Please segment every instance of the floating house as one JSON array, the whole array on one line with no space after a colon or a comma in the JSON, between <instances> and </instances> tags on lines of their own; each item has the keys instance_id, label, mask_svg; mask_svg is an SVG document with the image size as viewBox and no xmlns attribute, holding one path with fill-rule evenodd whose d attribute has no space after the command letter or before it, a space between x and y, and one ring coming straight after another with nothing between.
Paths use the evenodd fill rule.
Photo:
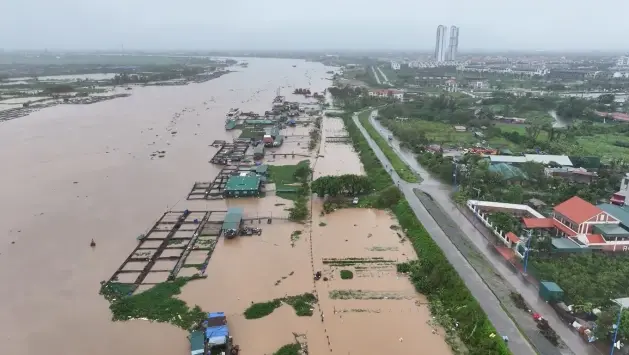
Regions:
<instances>
[{"instance_id":1,"label":"floating house","mask_svg":"<svg viewBox=\"0 0 629 355\"><path fill-rule=\"evenodd\" d=\"M260 176L253 173L242 173L239 175L231 176L228 180L224 189L223 195L226 197L244 197L257 196L261 194L262 179Z\"/></svg>"}]
</instances>

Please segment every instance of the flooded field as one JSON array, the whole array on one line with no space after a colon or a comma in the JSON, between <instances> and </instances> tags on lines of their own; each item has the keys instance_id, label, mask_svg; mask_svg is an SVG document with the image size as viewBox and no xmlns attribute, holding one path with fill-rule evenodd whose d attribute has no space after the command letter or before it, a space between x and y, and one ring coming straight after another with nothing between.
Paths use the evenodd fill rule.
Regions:
<instances>
[{"instance_id":1,"label":"flooded field","mask_svg":"<svg viewBox=\"0 0 629 355\"><path fill-rule=\"evenodd\" d=\"M417 294L407 278L396 273L395 263L417 258L411 244L397 234L395 219L383 211L367 209L344 209L325 216L319 216L322 206L318 202L313 209L313 229L312 234L315 269L319 270L329 279L316 285L320 299L319 304L325 316L325 323L334 354L363 353L375 354L382 353L412 354L421 349L421 353L440 355L452 354L444 339L444 331L438 327L430 325L431 316L425 298ZM341 271L353 273L352 279L341 279Z\"/></svg>"}]
</instances>

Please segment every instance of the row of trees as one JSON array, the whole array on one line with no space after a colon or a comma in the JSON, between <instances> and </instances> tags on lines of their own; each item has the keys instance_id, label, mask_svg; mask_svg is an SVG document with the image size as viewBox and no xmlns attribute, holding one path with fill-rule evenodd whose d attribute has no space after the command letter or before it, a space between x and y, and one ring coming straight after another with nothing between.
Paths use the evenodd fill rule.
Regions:
<instances>
[{"instance_id":1,"label":"row of trees","mask_svg":"<svg viewBox=\"0 0 629 355\"><path fill-rule=\"evenodd\" d=\"M319 178L312 182L311 186L312 192L316 193L318 196L323 197L327 195L332 197L339 196L354 196L372 192L372 184L367 176L363 176L351 174L344 174L346 175L334 176L324 176Z\"/></svg>"}]
</instances>

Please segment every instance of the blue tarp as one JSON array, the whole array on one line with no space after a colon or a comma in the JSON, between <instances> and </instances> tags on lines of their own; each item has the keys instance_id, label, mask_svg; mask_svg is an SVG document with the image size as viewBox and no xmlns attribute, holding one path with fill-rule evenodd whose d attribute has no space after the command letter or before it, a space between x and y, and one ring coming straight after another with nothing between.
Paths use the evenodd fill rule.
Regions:
<instances>
[{"instance_id":1,"label":"blue tarp","mask_svg":"<svg viewBox=\"0 0 629 355\"><path fill-rule=\"evenodd\" d=\"M219 345L227 343L229 332L228 326L225 323L224 325L212 326L208 327L205 332L205 336L210 346L215 345ZM225 318L224 312L213 312L208 314L208 319L219 318Z\"/></svg>"}]
</instances>

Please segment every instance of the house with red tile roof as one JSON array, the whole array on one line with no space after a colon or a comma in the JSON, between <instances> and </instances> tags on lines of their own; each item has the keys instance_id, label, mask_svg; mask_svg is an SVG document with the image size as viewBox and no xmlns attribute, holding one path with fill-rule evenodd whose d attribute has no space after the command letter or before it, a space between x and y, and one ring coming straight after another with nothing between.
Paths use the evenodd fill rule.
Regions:
<instances>
[{"instance_id":1,"label":"house with red tile roof","mask_svg":"<svg viewBox=\"0 0 629 355\"><path fill-rule=\"evenodd\" d=\"M554 207L552 217L548 218L523 218L522 220L526 229L545 229L555 236L566 237L576 244L582 247L593 247L608 250L616 250L615 243L626 243L626 241L615 238L606 241L604 231L619 228L620 220L611 214L592 204L576 196L575 196Z\"/></svg>"}]
</instances>

